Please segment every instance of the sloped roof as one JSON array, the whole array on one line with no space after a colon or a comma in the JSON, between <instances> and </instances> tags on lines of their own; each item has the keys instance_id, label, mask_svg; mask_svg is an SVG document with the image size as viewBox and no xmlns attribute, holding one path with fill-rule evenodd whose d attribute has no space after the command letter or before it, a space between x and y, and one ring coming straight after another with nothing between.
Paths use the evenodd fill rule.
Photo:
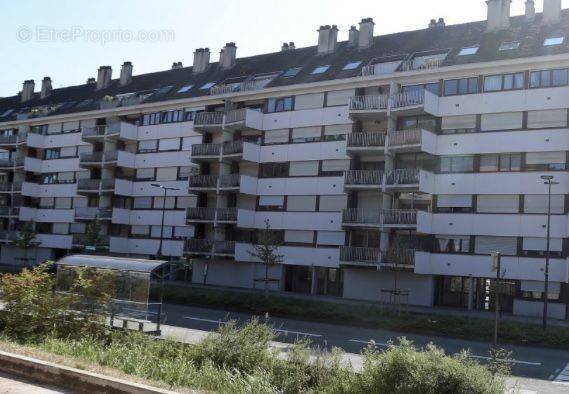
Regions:
<instances>
[{"instance_id":1,"label":"sloped roof","mask_svg":"<svg viewBox=\"0 0 569 394\"><path fill-rule=\"evenodd\" d=\"M542 25L542 14L537 14L534 22L527 22L524 16L511 17L511 27L505 31L487 33L485 21L383 35L374 37L372 46L364 50L350 47L347 42L340 42L336 52L318 57L316 46L237 59L235 66L228 70L222 70L217 63L212 63L206 72L194 75L191 67L163 71L133 76L132 82L125 86L120 86L118 78L113 80L108 88L97 91L93 83L56 89L46 99L39 99L39 92L29 101L20 104L19 96L0 98L0 116L8 110L14 111L1 119L0 122L15 119L17 113L32 108L67 103L49 114L53 115L99 109L99 102L104 96L130 93L153 92L163 87L172 86L171 90L162 94L151 94L142 102L147 103L201 96L209 96L209 91L199 89L207 82L220 83L228 79L274 72L283 72L292 67L302 67L301 71L292 78L276 77L267 87L283 86L354 77L361 74L361 67L345 71L341 69L349 62L362 60L362 66L374 59L394 56L407 58L418 53L441 50L450 51L442 66L473 63L565 53L569 52L569 9L562 11L562 22L557 25ZM543 47L544 38L562 35L566 37L563 44L550 47ZM498 51L500 44L509 41L520 41L520 48L509 51ZM481 46L476 54L469 56L457 56L461 48L474 45ZM312 71L319 65L330 65L330 69L323 74L311 75ZM194 85L188 92L178 93L179 89L188 85Z\"/></svg>"},{"instance_id":2,"label":"sloped roof","mask_svg":"<svg viewBox=\"0 0 569 394\"><path fill-rule=\"evenodd\" d=\"M152 273L163 266L169 264L167 261L161 260L152 260L128 258L88 255L70 255L62 258L56 262L56 265L104 269L122 271L126 271L144 273Z\"/></svg>"}]
</instances>

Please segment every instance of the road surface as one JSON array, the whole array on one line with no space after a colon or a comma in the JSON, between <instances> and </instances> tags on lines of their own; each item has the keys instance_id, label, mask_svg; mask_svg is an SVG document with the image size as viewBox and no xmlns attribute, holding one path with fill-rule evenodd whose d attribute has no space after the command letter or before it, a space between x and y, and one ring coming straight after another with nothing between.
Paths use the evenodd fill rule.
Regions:
<instances>
[{"instance_id":1,"label":"road surface","mask_svg":"<svg viewBox=\"0 0 569 394\"><path fill-rule=\"evenodd\" d=\"M2 373L0 373L0 394L55 394L72 393L72 391L58 389L31 382Z\"/></svg>"}]
</instances>

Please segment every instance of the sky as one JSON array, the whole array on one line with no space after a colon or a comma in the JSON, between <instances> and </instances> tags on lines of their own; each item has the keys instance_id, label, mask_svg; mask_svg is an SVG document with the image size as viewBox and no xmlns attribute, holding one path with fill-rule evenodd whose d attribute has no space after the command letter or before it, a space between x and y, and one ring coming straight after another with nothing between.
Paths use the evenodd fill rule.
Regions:
<instances>
[{"instance_id":1,"label":"sky","mask_svg":"<svg viewBox=\"0 0 569 394\"><path fill-rule=\"evenodd\" d=\"M235 42L238 48L236 56L241 57L278 51L283 42L294 41L298 47L315 45L317 41L317 30L320 25L335 24L339 27L339 40L346 40L350 26L355 25L364 17L372 17L376 23L374 35L425 28L431 18L443 17L448 25L486 19L485 0L258 0L95 0L0 0L2 15L0 27L0 51L2 58L0 65L0 97L16 95L25 79L35 79L37 91L44 76L52 77L54 88L84 83L88 77L96 77L98 66L107 65L113 66L113 77L118 77L121 64L125 61L133 62L135 75L169 69L173 61L181 61L186 66L192 65L194 49L202 47L211 47L213 61L217 61L219 51L226 42ZM525 0L512 0L512 15L523 14ZM542 0L536 0L536 8L540 12ZM564 8L569 7L569 0L563 0Z\"/></svg>"}]
</instances>

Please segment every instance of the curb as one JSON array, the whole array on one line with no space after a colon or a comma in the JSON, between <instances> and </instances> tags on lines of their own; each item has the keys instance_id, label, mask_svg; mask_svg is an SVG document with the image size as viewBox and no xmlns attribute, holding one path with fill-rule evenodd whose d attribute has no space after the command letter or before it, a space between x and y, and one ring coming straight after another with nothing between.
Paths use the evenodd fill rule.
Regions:
<instances>
[{"instance_id":1,"label":"curb","mask_svg":"<svg viewBox=\"0 0 569 394\"><path fill-rule=\"evenodd\" d=\"M0 371L16 377L28 379L33 381L71 390L82 393L124 393L149 394L153 393L160 394L173 394L174 392L124 380L69 367L7 352L0 351Z\"/></svg>"}]
</instances>

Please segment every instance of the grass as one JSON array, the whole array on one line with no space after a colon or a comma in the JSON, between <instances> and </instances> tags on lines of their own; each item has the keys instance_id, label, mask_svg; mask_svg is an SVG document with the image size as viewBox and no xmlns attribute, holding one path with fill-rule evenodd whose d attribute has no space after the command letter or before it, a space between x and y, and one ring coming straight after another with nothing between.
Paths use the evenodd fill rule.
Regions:
<instances>
[{"instance_id":1,"label":"grass","mask_svg":"<svg viewBox=\"0 0 569 394\"><path fill-rule=\"evenodd\" d=\"M455 316L428 315L415 313L404 313L400 315L388 309L372 305L360 305L287 298L272 294L268 294L168 285L164 290L164 301L171 303L228 309L249 312L261 315L267 313L272 316L284 316L307 320L333 322L343 324L360 325L366 327L421 334L443 336L484 341L492 341L493 337L494 324L493 320ZM500 324L500 341L514 344L533 345L569 349L569 328L550 326L545 330L534 324L502 320Z\"/></svg>"}]
</instances>

